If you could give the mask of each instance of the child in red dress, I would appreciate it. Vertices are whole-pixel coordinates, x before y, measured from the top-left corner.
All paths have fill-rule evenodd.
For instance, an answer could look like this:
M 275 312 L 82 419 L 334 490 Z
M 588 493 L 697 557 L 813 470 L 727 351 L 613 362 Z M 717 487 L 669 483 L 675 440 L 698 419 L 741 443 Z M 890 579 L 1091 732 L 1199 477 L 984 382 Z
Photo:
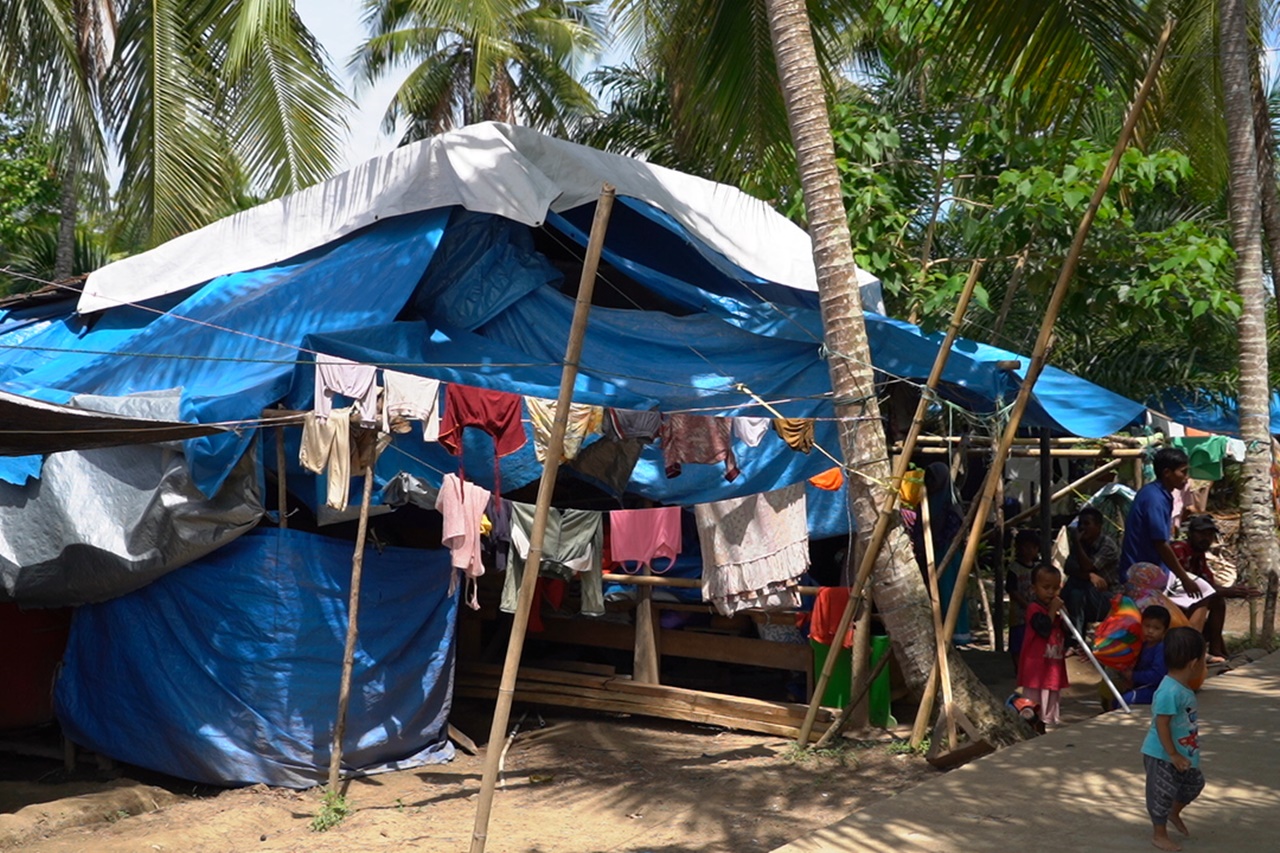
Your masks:
M 1043 565 L 1035 570 L 1032 579 L 1033 598 L 1026 611 L 1026 630 L 1019 661 L 1018 682 L 1024 696 L 1040 704 L 1045 725 L 1051 728 L 1059 724 L 1059 692 L 1069 684 L 1065 660 L 1065 630 L 1061 615 L 1065 604 L 1059 596 L 1062 583 L 1061 572 L 1053 566 Z

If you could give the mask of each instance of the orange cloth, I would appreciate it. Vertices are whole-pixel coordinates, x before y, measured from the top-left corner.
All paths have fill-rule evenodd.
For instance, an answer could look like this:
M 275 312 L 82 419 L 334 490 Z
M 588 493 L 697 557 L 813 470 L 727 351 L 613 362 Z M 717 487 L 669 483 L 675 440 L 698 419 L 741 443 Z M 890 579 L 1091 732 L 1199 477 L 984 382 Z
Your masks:
M 817 488 L 829 491 L 835 491 L 841 488 L 844 484 L 844 476 L 840 467 L 834 467 L 810 478 L 809 483 Z
M 810 628 L 810 639 L 827 646 L 833 645 L 835 631 L 849 600 L 851 590 L 847 587 L 821 587 L 815 599 Z M 853 637 L 853 627 L 851 622 L 842 645 L 847 648 L 852 647 Z

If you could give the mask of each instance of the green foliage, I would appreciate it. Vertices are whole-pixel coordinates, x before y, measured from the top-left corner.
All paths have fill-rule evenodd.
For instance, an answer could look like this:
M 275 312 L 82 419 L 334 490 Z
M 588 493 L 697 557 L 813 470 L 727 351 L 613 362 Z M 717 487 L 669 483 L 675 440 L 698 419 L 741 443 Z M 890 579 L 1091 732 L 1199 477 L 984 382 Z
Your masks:
M 487 120 L 526 124 L 563 135 L 572 119 L 595 112 L 594 99 L 576 75 L 580 65 L 601 50 L 605 26 L 600 0 L 502 0 L 480 3 L 460 3 L 455 0 L 368 0 L 364 19 L 370 35 L 352 61 L 365 82 L 372 83 L 401 65 L 414 67 L 385 113 L 384 129 L 391 133 L 402 121 L 407 124 L 402 143 L 425 138 L 458 125 Z
M 46 226 L 56 219 L 59 184 L 46 152 L 30 142 L 30 132 L 0 116 L 0 252 L 8 252 L 33 227 Z
M 314 832 L 325 832 L 340 824 L 351 813 L 352 809 L 345 797 L 335 791 L 327 791 L 324 796 L 321 808 L 311 822 L 310 829 Z
M 896 739 L 888 743 L 886 748 L 890 755 L 912 755 L 923 756 L 929 751 L 931 740 L 926 736 L 917 747 L 912 747 L 908 740 L 900 740 Z

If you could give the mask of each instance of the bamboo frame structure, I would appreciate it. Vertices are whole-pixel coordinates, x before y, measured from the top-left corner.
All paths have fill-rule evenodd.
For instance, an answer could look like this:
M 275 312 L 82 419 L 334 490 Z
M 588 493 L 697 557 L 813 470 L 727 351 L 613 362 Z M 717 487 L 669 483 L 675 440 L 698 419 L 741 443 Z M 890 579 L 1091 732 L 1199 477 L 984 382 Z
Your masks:
M 982 268 L 981 262 L 975 261 L 972 265 L 922 394 L 910 428 L 903 444 L 904 451 L 894 462 L 889 492 L 885 497 L 870 538 L 863 552 L 857 573 L 852 584 L 848 603 L 835 630 L 835 637 L 843 637 L 847 631 L 874 568 L 881 547 L 888 532 L 898 500 L 900 487 L 910 461 L 911 452 L 922 431 L 931 395 L 937 388 Z M 829 655 L 814 685 L 814 693 L 798 739 L 801 745 L 807 745 L 822 696 L 835 666 L 837 655 Z
M 351 587 L 348 605 L 348 623 L 342 665 L 338 705 L 331 749 L 328 783 L 330 793 L 337 794 L 340 781 L 342 742 L 345 732 L 355 648 L 358 635 L 358 615 L 360 600 L 360 588 L 373 482 L 373 459 L 365 467 L 363 473 L 364 480 L 362 498 L 352 563 Z
M 986 478 L 966 542 L 956 586 L 962 589 L 972 571 L 997 486 L 1002 481 L 1005 461 L 1008 457 L 1035 384 L 1044 368 L 1052 341 L 1056 320 L 1081 257 L 1085 241 L 1122 156 L 1128 145 L 1148 96 L 1153 87 L 1172 33 L 1173 23 L 1171 18 L 1165 26 L 1146 74 L 1136 94 L 1108 163 L 1077 229 L 1067 256 L 1061 269 L 1044 315 L 1031 358 Z M 963 597 L 953 595 L 944 624 L 944 637 L 949 642 L 958 619 Z M 922 702 L 917 714 L 927 719 L 932 715 L 932 699 Z
M 492 723 L 470 849 L 472 853 L 483 853 L 486 845 L 489 820 L 499 769 L 500 752 L 494 747 L 502 740 L 508 723 L 524 641 L 542 556 L 542 550 L 553 491 L 563 454 L 564 440 L 598 267 L 615 195 L 615 188 L 604 183 L 597 203 L 579 284 L 564 360 L 556 411 L 548 444 L 548 451 L 539 486 L 527 560 L 525 564 Z

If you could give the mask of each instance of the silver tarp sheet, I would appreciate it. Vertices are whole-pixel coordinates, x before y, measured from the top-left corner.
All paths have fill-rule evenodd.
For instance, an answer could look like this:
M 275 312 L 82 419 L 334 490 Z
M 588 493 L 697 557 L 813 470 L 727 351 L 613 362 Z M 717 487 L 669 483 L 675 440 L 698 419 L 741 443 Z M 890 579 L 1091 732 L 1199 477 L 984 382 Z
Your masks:
M 179 442 L 51 453 L 45 459 L 40 479 L 22 487 L 0 482 L 0 598 L 29 606 L 65 606 L 105 600 L 125 594 L 220 547 L 253 528 L 263 513 L 252 451 L 244 456 L 215 497 L 207 498 L 194 486 Z M 174 391 L 123 398 L 77 397 L 71 405 L 133 417 L 177 421 L 178 392 Z

